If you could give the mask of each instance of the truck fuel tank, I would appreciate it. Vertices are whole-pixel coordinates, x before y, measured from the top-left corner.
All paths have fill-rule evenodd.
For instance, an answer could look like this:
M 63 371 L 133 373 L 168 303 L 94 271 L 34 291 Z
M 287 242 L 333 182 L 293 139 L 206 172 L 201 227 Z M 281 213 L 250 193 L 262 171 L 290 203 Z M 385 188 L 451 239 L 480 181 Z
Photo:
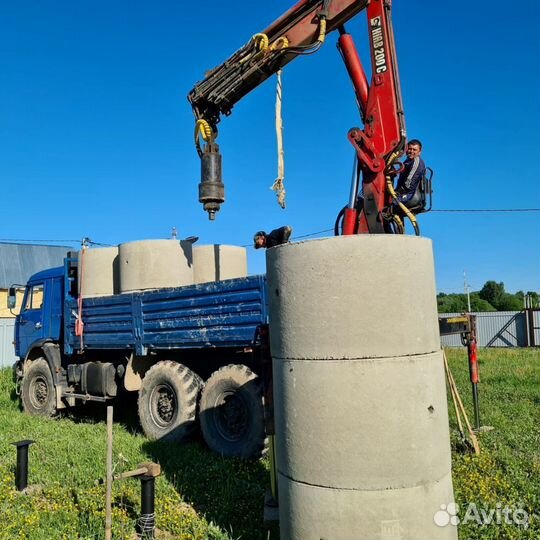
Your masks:
M 103 396 L 109 396 L 113 397 L 117 395 L 116 370 L 114 364 L 110 363 L 89 362 L 81 365 L 81 378 L 80 380 L 82 392 L 92 395 Z

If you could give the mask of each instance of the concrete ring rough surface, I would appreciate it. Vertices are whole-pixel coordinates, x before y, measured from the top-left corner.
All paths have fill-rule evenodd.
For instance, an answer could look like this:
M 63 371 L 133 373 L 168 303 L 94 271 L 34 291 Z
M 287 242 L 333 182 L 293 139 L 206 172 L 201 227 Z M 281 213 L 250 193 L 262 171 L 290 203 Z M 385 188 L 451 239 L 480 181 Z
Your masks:
M 380 540 L 395 537 L 405 540 L 456 540 L 456 527 L 438 527 L 433 518 L 443 505 L 453 502 L 447 402 L 437 313 L 432 242 L 424 238 L 393 235 L 356 235 L 282 245 L 267 251 L 267 260 L 274 389 L 277 462 L 282 538 L 289 540 Z

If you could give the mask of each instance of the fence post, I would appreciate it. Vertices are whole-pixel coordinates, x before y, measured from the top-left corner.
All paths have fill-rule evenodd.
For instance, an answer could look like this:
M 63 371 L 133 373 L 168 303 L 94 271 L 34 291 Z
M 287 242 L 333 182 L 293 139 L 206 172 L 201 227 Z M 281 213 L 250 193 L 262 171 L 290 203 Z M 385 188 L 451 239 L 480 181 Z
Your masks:
M 105 540 L 111 540 L 112 534 L 112 468 L 113 440 L 113 406 L 107 406 L 107 444 L 106 473 L 106 492 L 105 515 Z

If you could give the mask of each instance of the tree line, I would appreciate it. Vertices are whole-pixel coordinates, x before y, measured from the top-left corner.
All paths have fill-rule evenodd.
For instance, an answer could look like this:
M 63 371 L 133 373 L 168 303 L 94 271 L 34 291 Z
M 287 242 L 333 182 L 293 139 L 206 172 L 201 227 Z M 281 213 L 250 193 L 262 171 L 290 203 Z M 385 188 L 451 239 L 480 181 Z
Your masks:
M 487 281 L 480 291 L 471 292 L 470 297 L 471 311 L 476 312 L 503 311 L 519 311 L 523 309 L 524 305 L 524 296 L 529 295 L 532 300 L 532 305 L 536 307 L 540 306 L 540 295 L 532 291 L 525 292 L 519 291 L 513 294 L 505 291 L 504 282 Z M 437 296 L 438 309 L 439 313 L 466 312 L 468 308 L 467 295 L 463 293 L 450 293 L 452 294 L 439 293 Z

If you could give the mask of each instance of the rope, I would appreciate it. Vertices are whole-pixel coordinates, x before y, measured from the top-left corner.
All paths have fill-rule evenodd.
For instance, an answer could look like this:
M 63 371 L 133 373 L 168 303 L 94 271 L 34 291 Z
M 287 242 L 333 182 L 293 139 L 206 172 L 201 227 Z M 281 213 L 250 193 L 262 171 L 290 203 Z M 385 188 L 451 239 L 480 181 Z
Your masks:
M 276 192 L 278 203 L 285 210 L 286 203 L 285 199 L 286 195 L 286 190 L 284 186 L 284 178 L 285 174 L 284 169 L 283 127 L 282 116 L 282 90 L 281 69 L 277 73 L 276 99 L 275 116 L 275 122 L 277 142 L 277 177 L 270 189 Z

